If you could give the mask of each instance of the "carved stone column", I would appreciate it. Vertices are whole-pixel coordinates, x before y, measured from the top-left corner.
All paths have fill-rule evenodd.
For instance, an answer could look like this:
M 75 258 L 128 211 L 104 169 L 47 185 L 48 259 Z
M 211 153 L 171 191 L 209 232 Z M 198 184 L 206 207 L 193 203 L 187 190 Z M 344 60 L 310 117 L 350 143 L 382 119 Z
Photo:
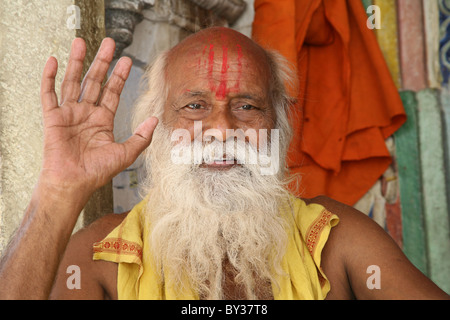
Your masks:
M 105 0 L 105 21 L 106 35 L 112 37 L 116 42 L 115 58 L 119 57 L 124 48 L 131 44 L 133 37 L 133 32 L 136 24 L 142 20 L 142 11 L 144 4 L 141 0 Z
M 237 19 L 238 19 L 245 9 L 246 3 L 241 0 L 190 0 L 190 1 L 207 10 L 212 10 L 216 14 L 226 19 L 231 26 Z
M 135 26 L 142 20 L 144 15 L 143 10 L 147 9 L 155 12 L 159 19 L 178 26 L 188 32 L 195 32 L 205 27 L 218 25 L 221 26 L 230 26 L 236 21 L 246 8 L 246 3 L 242 0 L 105 0 L 106 19 L 105 17 L 106 35 L 112 37 L 116 42 L 116 47 L 115 58 L 119 58 L 124 49 L 132 43 Z

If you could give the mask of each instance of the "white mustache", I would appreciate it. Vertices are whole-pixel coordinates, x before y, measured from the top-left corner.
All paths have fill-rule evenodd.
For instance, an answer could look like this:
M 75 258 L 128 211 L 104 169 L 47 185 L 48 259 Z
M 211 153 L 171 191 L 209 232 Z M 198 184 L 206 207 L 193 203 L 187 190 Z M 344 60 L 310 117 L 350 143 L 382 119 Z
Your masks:
M 260 145 L 259 149 L 250 142 L 240 140 L 230 139 L 223 142 L 219 140 L 215 140 L 206 143 L 196 140 L 192 142 L 188 143 L 181 142 L 174 145 L 171 151 L 171 159 L 174 164 L 189 164 L 194 165 L 207 164 L 211 164 L 217 161 L 224 161 L 228 164 L 253 165 L 259 166 L 261 174 L 266 175 L 276 174 L 279 169 L 279 159 L 278 140 L 276 144 L 272 142 Z
M 239 143 L 233 140 L 226 141 L 225 143 L 216 140 L 203 146 L 201 163 L 211 164 L 215 161 L 225 161 L 232 162 L 236 161 L 237 163 L 242 164 L 250 163 L 248 158 L 257 156 L 256 148 L 254 148 L 249 142 Z

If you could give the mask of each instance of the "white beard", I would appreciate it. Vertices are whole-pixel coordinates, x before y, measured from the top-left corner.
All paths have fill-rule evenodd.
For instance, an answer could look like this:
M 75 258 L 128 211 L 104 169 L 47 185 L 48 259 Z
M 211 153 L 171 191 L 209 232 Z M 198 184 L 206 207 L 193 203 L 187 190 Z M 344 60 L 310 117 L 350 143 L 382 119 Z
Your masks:
M 261 294 L 258 290 L 262 283 L 276 283 L 276 276 L 282 274 L 281 260 L 285 252 L 287 238 L 284 220 L 280 217 L 280 209 L 289 207 L 287 192 L 280 175 L 262 175 L 258 164 L 246 165 L 236 165 L 228 170 L 216 170 L 205 168 L 198 164 L 174 164 L 171 160 L 171 152 L 173 145 L 170 141 L 170 132 L 160 123 L 153 136 L 153 141 L 146 154 L 146 166 L 149 173 L 146 192 L 149 196 L 148 208 L 146 217 L 150 227 L 150 247 L 163 280 L 162 274 L 171 281 L 170 285 L 180 288 L 187 286 L 198 290 L 199 297 L 207 299 L 225 299 L 223 284 L 225 276 L 224 261 L 228 261 L 235 271 L 234 282 L 245 289 L 245 297 L 251 299 L 261 298 Z

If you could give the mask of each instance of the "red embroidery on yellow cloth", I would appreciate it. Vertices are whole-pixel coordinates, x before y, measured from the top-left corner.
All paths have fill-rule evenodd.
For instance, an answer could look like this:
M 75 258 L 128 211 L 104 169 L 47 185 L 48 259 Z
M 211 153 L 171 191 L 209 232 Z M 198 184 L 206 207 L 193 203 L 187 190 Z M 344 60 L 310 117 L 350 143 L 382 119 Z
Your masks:
M 307 238 L 307 246 L 312 256 L 317 243 L 318 238 L 319 239 L 321 233 L 324 228 L 329 222 L 332 216 L 332 213 L 326 210 L 323 210 L 321 214 L 313 223 L 308 230 L 306 240 Z
M 314 258 L 314 251 L 317 244 L 317 240 L 319 239 L 322 232 L 324 228 L 329 222 L 332 216 L 332 213 L 324 209 L 319 216 L 312 224 L 309 228 L 306 235 L 306 244 L 309 251 Z M 322 272 L 318 272 L 319 282 L 322 288 L 326 282 L 321 273 Z
M 140 245 L 134 242 L 128 241 L 121 238 L 108 238 L 99 242 L 94 245 L 94 252 L 102 252 L 115 253 L 119 255 L 124 254 L 137 255 L 140 259 L 142 256 L 142 249 Z

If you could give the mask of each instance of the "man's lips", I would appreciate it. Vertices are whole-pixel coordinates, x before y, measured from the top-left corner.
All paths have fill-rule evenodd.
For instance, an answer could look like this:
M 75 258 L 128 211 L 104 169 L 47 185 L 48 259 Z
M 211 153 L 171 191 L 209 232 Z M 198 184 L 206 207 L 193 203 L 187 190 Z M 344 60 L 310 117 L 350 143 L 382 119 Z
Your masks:
M 211 162 L 206 163 L 202 163 L 200 167 L 216 169 L 227 169 L 237 165 L 237 160 L 233 159 L 231 160 L 227 160 L 223 159 L 221 160 L 215 160 Z

